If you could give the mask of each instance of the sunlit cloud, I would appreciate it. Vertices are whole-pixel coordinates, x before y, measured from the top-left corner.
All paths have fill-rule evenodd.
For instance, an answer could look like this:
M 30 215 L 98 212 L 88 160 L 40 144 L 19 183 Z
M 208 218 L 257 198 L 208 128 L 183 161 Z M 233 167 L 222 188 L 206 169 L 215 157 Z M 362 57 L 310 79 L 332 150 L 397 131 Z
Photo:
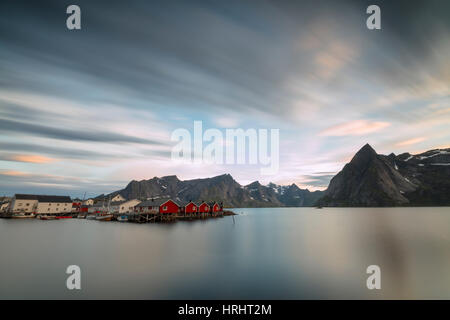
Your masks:
M 56 161 L 56 159 L 49 158 L 44 156 L 36 155 L 30 155 L 24 154 L 22 155 L 13 155 L 5 157 L 7 159 L 11 161 L 23 162 L 41 164 L 46 163 L 50 163 Z
M 21 177 L 28 176 L 29 174 L 24 172 L 13 170 L 0 170 L 0 175 L 16 177 Z
M 33 186 L 42 187 L 53 187 L 65 189 L 73 189 L 74 187 L 75 186 L 71 184 L 59 183 L 52 183 L 34 182 L 24 182 L 24 184 Z
M 363 135 L 379 131 L 391 125 L 389 122 L 374 121 L 362 120 L 356 120 L 341 124 L 330 127 L 320 132 L 319 136 L 356 136 Z
M 420 142 L 424 141 L 427 139 L 424 137 L 417 137 L 419 138 L 414 138 L 403 141 L 400 142 L 395 145 L 397 146 L 407 146 L 419 143 Z

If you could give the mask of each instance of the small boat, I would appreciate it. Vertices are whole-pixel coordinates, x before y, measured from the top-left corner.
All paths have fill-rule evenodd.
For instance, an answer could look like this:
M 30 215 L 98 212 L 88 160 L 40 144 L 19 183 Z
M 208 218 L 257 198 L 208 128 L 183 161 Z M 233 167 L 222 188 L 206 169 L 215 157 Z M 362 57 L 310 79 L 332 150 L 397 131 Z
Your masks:
M 11 217 L 11 218 L 16 219 L 34 218 L 37 217 L 33 214 L 13 214 Z
M 124 215 L 119 216 L 117 217 L 117 221 L 122 222 L 127 222 L 128 220 L 128 216 Z
M 109 214 L 110 210 L 111 197 L 110 195 L 107 208 L 104 207 L 104 203 L 103 202 L 102 211 L 96 216 L 96 220 L 103 221 L 110 221 L 112 220 L 114 216 L 111 214 Z
M 96 217 L 96 220 L 103 221 L 111 221 L 113 217 L 113 215 L 111 214 L 101 214 Z
M 92 215 L 87 215 L 86 218 L 86 220 L 95 220 L 96 219 L 96 215 L 94 215 L 90 214 Z
M 85 219 L 86 217 L 86 215 L 82 215 L 80 214 L 76 217 L 79 219 Z
M 59 219 L 69 219 L 74 217 L 71 216 L 57 216 L 54 218 Z
M 56 218 L 55 216 L 47 215 L 40 215 L 39 214 L 38 219 L 43 220 L 55 220 Z

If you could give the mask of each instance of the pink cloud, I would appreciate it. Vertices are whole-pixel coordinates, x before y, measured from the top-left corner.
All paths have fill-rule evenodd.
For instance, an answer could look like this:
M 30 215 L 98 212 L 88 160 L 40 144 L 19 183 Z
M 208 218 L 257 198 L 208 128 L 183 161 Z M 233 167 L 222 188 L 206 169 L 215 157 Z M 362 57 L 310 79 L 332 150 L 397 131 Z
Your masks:
M 374 121 L 362 120 L 354 120 L 341 124 L 330 127 L 324 130 L 319 133 L 320 136 L 347 136 L 351 135 L 356 136 L 372 133 L 383 129 L 391 125 L 389 122 Z
M 403 146 L 412 145 L 423 141 L 427 139 L 424 137 L 419 137 L 417 138 L 410 139 L 403 141 L 400 142 L 394 145 L 398 146 Z
M 28 155 L 24 154 L 26 155 L 14 155 L 7 158 L 11 161 L 23 162 L 44 164 L 42 163 L 50 163 L 56 160 L 44 156 L 34 155 Z
M 8 176 L 27 176 L 28 174 L 24 172 L 13 170 L 9 170 L 5 171 L 1 171 L 0 174 Z

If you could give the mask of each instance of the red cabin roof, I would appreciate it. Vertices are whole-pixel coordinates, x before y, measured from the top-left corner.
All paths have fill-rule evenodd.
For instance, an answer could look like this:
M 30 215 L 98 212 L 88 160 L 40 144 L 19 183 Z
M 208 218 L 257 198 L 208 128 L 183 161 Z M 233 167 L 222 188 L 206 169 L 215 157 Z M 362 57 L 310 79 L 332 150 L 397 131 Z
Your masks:
M 180 209 L 179 205 L 175 202 L 172 200 L 170 199 L 160 205 L 159 208 L 159 213 L 165 214 L 169 214 L 178 213 Z

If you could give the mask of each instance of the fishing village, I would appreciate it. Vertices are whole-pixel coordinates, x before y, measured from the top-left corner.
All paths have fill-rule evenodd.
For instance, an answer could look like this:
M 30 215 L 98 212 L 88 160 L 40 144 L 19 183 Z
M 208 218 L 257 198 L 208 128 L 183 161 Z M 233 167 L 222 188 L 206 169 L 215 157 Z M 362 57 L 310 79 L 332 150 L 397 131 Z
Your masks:
M 157 222 L 174 222 L 178 220 L 187 220 L 216 218 L 235 214 L 231 211 L 223 209 L 223 202 L 202 200 L 198 201 L 182 201 L 165 198 L 132 199 L 128 200 L 119 194 L 106 198 L 93 198 L 85 200 L 72 199 L 68 196 L 36 195 L 32 194 L 15 194 L 12 198 L 0 197 L 0 217 L 14 219 L 31 219 L 50 220 L 73 219 L 71 218 L 104 221 L 110 221 L 144 223 Z

